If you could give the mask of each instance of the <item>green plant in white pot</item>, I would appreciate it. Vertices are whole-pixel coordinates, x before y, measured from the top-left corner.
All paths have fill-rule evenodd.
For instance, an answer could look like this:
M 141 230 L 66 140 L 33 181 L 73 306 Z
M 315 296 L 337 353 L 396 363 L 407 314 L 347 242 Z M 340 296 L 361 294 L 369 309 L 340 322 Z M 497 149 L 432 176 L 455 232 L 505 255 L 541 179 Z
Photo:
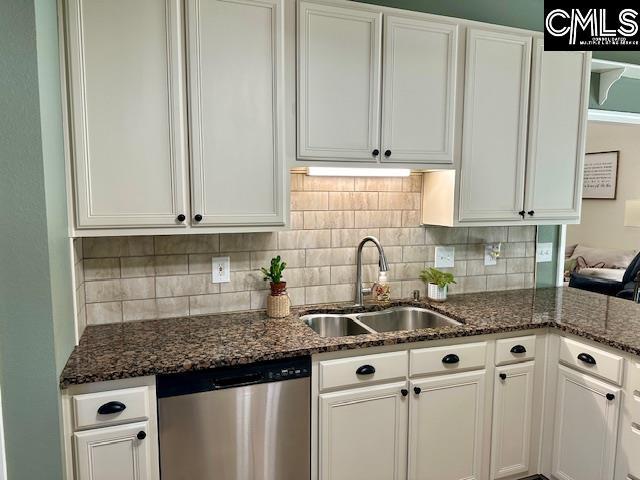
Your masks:
M 444 272 L 434 268 L 425 268 L 420 274 L 420 278 L 427 286 L 427 297 L 436 301 L 444 301 L 447 299 L 448 287 L 451 284 L 456 284 L 453 274 L 448 272 Z

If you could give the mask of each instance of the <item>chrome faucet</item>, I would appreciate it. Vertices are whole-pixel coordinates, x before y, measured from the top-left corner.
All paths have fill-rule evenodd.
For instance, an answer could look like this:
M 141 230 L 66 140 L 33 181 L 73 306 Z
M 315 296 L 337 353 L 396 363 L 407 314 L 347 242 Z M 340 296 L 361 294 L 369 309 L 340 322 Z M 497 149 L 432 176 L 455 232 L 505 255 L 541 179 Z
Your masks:
M 357 266 L 355 292 L 355 306 L 363 306 L 363 295 L 371 293 L 372 289 L 370 288 L 363 288 L 362 283 L 362 254 L 363 248 L 366 243 L 371 242 L 377 247 L 379 255 L 379 267 L 381 272 L 385 272 L 389 271 L 389 267 L 387 261 L 383 248 L 377 238 L 371 236 L 367 236 L 361 240 L 357 248 Z

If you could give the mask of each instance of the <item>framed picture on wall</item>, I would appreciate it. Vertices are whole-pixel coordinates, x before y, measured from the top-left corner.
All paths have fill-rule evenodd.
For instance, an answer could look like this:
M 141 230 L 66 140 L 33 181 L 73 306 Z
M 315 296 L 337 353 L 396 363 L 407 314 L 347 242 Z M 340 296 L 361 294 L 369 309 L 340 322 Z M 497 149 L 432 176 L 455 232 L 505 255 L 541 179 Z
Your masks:
M 611 151 L 609 152 L 603 152 L 589 153 L 585 155 L 583 192 L 582 199 L 616 199 L 619 155 L 619 151 Z

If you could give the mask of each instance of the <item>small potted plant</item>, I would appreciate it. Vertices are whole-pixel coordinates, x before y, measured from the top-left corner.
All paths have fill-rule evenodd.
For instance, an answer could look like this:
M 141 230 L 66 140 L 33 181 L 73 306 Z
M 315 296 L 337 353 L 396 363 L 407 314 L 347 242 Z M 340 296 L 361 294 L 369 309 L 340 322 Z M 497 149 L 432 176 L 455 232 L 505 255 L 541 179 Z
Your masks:
M 286 282 L 282 281 L 282 276 L 287 264 L 283 261 L 279 255 L 276 257 L 272 258 L 269 269 L 261 268 L 261 271 L 264 276 L 264 281 L 270 281 L 271 294 L 267 298 L 267 315 L 274 318 L 281 318 L 289 315 L 290 311 L 290 301 L 286 291 Z
M 445 301 L 447 298 L 448 285 L 452 284 L 456 284 L 453 274 L 441 271 L 434 268 L 425 268 L 420 274 L 420 278 L 427 286 L 427 297 L 436 301 Z

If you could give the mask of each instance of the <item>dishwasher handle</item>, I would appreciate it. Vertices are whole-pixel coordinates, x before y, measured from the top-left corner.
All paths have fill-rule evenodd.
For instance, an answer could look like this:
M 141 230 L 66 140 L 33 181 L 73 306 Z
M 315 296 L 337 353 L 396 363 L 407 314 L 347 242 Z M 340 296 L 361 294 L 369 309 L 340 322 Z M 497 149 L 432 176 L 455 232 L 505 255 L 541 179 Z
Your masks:
M 223 377 L 214 379 L 211 384 L 212 389 L 216 390 L 251 385 L 263 382 L 264 376 L 259 372 L 250 372 L 252 373 Z

